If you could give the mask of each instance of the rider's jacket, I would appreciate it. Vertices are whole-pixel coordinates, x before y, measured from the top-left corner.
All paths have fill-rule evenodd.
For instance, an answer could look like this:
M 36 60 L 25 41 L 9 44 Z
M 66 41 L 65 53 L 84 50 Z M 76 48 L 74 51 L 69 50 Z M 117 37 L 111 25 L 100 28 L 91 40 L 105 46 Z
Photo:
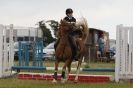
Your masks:
M 73 17 L 71 17 L 67 16 L 63 19 L 69 22 L 76 22 L 76 19 Z

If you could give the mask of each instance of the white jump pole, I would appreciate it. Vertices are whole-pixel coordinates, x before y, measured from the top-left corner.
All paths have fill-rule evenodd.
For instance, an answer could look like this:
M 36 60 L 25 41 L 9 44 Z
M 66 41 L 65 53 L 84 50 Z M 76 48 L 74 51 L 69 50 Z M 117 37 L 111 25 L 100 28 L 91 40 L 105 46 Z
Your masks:
M 124 26 L 122 25 L 118 25 L 116 31 L 117 29 L 116 34 L 116 52 L 115 67 L 115 81 L 118 82 L 122 79 L 123 80 L 129 80 L 133 79 L 133 27 Z
M 9 41 L 10 47 L 9 51 L 10 49 L 9 54 L 9 66 L 10 68 L 15 65 L 13 63 L 14 61 L 14 47 L 13 34 L 13 24 L 11 24 L 10 27 L 10 36 Z
M 0 25 L 0 78 L 10 76 L 12 75 L 11 69 L 13 65 L 14 59 L 14 48 L 13 33 L 13 26 L 12 23 L 9 27 L 7 26 Z
M 0 25 L 0 79 L 2 76 L 3 70 L 3 66 L 2 61 L 3 63 L 2 59 L 3 61 L 2 57 L 3 59 L 2 55 L 3 57 L 3 40 L 2 42 L 3 38 L 3 25 Z

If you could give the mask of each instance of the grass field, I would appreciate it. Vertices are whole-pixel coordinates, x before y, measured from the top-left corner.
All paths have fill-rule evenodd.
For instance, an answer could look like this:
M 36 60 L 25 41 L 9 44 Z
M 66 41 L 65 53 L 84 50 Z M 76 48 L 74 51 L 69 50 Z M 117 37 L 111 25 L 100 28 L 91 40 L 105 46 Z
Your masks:
M 0 79 L 0 88 L 133 88 L 133 84 L 129 83 L 76 83 L 70 82 L 63 84 L 62 85 L 59 81 L 57 84 L 53 84 L 50 80 L 49 82 L 47 81 L 30 80 L 21 80 L 14 78 L 9 78 L 7 79 Z
M 70 81 L 64 84 L 61 84 L 59 81 L 57 84 L 53 84 L 51 81 L 37 80 L 22 80 L 15 78 L 17 77 L 14 77 L 10 78 L 0 79 L 0 88 L 133 88 L 133 84 L 131 83 L 117 83 L 113 82 L 109 83 L 78 83 L 70 82 Z M 112 62 L 110 63 L 93 63 L 87 64 L 88 67 L 93 68 L 114 68 L 114 63 Z M 82 74 L 96 74 L 100 75 L 98 74 L 105 75 L 114 75 L 114 72 L 79 72 Z M 45 66 L 54 66 L 54 62 L 52 61 L 53 62 L 47 61 L 45 61 Z M 44 71 L 42 72 L 48 73 L 52 73 L 55 71 Z M 82 67 L 86 67 L 86 65 L 84 64 L 82 64 Z M 72 67 L 75 67 L 75 64 L 72 64 Z M 60 67 L 64 64 L 62 63 L 61 62 Z M 74 73 L 73 71 L 72 73 Z

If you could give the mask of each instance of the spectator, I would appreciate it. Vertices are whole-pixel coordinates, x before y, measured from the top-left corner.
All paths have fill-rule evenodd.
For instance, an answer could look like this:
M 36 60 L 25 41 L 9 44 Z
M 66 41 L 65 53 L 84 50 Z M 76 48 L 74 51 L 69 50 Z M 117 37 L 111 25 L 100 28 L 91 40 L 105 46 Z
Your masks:
M 98 49 L 100 52 L 102 57 L 104 57 L 104 44 L 105 46 L 104 38 L 104 34 L 102 33 L 99 38 L 98 41 Z

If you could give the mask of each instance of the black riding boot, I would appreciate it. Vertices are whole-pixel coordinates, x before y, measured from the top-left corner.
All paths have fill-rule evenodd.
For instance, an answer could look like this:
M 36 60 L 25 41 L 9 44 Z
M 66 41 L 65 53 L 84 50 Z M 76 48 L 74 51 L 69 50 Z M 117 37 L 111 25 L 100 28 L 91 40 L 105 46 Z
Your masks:
M 72 50 L 73 57 L 74 58 L 72 59 L 77 61 L 78 60 L 77 55 L 78 48 L 76 42 L 73 37 L 74 36 L 69 36 L 69 39 Z

